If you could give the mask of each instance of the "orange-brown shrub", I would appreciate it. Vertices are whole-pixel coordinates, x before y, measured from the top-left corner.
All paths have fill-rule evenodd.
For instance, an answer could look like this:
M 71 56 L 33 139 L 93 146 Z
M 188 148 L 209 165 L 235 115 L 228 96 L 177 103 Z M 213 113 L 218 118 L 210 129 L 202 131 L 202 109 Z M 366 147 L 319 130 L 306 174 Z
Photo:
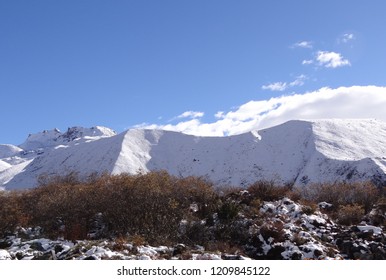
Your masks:
M 275 222 L 270 222 L 263 225 L 260 229 L 260 233 L 263 237 L 265 240 L 269 240 L 272 237 L 274 242 L 283 242 L 285 239 L 285 233 L 283 225 L 285 224 L 280 221 L 273 221 Z
M 314 214 L 315 212 L 318 208 L 318 206 L 316 202 L 304 199 L 300 199 L 299 204 L 300 202 L 301 206 L 302 212 L 308 215 Z
M 288 186 L 280 186 L 276 185 L 273 181 L 257 181 L 248 187 L 247 189 L 253 198 L 257 198 L 264 201 L 272 201 L 281 199 L 288 196 L 291 192 L 291 188 Z
M 26 227 L 40 226 L 48 237 L 62 237 L 73 240 L 87 238 L 89 233 L 94 231 L 96 221 L 103 224 L 103 230 L 92 238 L 128 236 L 139 236 L 151 244 L 178 242 L 209 244 L 215 240 L 226 242 L 246 239 L 247 226 L 238 223 L 238 212 L 254 219 L 254 223 L 260 224 L 260 207 L 263 201 L 272 201 L 288 196 L 299 196 L 300 192 L 293 192 L 289 186 L 280 187 L 269 181 L 256 182 L 249 187 L 247 195 L 241 196 L 239 190 L 229 191 L 222 195 L 214 189 L 211 183 L 203 178 L 197 177 L 178 178 L 162 171 L 140 175 L 94 175 L 81 179 L 75 172 L 65 176 L 40 177 L 41 186 L 31 190 L 0 193 L 0 236 L 13 231 L 19 226 Z M 379 191 L 369 183 L 355 184 L 338 183 L 314 185 L 302 190 L 303 211 L 309 215 L 316 210 L 316 203 L 323 200 L 336 206 L 332 216 L 342 223 L 349 224 L 362 218 L 363 214 L 371 210 L 372 206 L 379 198 Z M 273 236 L 275 231 L 281 233 L 280 225 L 262 226 L 262 233 Z M 183 219 L 187 224 L 185 232 L 181 232 L 181 223 Z M 281 240 L 280 234 L 275 239 Z
M 365 213 L 363 206 L 356 204 L 352 205 L 344 205 L 340 206 L 337 214 L 338 216 L 338 222 L 341 224 L 345 225 L 349 225 L 358 224 L 362 219 Z
M 12 233 L 17 226 L 24 222 L 27 218 L 23 212 L 21 211 L 19 203 L 18 198 L 19 193 L 10 193 L 0 192 L 0 236 L 8 233 Z
M 201 178 L 191 177 L 183 179 L 179 179 L 163 171 L 131 176 L 123 174 L 114 176 L 104 174 L 99 177 L 93 177 L 91 181 L 82 182 L 78 180 L 61 180 L 57 177 L 53 181 L 47 180 L 44 185 L 29 192 L 28 207 L 24 208 L 34 214 L 30 224 L 42 226 L 47 234 L 60 234 L 67 238 L 76 239 L 85 237 L 92 227 L 92 221 L 96 214 L 100 213 L 107 228 L 107 233 L 118 236 L 128 234 L 132 236 L 143 236 L 147 241 L 152 242 L 174 240 L 178 237 L 178 230 L 180 222 L 184 217 L 191 215 L 189 208 L 193 202 L 198 206 L 198 211 L 194 215 L 201 218 L 210 216 L 216 207 L 213 202 L 217 201 L 217 196 L 214 191 L 211 184 Z
M 321 202 L 324 201 L 332 204 L 335 209 L 339 209 L 339 206 L 344 205 L 357 204 L 363 206 L 366 213 L 369 212 L 380 197 L 380 190 L 371 183 L 370 182 L 356 183 L 336 182 L 338 183 L 334 183 L 314 184 L 302 189 L 302 194 L 305 199 L 310 200 L 317 202 Z

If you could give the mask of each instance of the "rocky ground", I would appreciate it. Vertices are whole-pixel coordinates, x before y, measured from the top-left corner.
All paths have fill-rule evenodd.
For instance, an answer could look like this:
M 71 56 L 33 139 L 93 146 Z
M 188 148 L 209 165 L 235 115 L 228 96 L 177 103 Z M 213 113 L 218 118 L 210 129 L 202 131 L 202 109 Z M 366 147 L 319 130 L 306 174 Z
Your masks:
M 375 207 L 359 224 L 347 226 L 337 224 L 328 216 L 328 208 L 332 206 L 327 203 L 319 203 L 318 209 L 312 210 L 287 198 L 278 200 L 269 202 L 264 202 L 257 213 L 253 214 L 240 211 L 232 224 L 232 235 L 236 240 L 232 244 L 239 244 L 231 250 L 225 246 L 223 252 L 220 245 L 215 248 L 211 246 L 177 244 L 173 246 L 152 246 L 145 244 L 136 244 L 121 238 L 90 240 L 51 240 L 44 237 L 39 228 L 31 229 L 20 228 L 13 234 L 0 239 L 0 259 L 18 260 L 45 259 L 55 259 L 59 260 L 66 259 L 86 260 L 107 259 L 147 260 L 154 259 L 292 259 L 298 260 L 303 259 L 386 259 L 386 235 L 382 225 L 375 226 L 374 219 L 386 214 Z M 213 224 L 200 228 L 209 231 L 219 230 L 221 223 L 216 215 Z M 235 200 L 240 200 L 247 194 L 243 192 Z M 181 231 L 186 225 L 186 221 L 181 221 Z

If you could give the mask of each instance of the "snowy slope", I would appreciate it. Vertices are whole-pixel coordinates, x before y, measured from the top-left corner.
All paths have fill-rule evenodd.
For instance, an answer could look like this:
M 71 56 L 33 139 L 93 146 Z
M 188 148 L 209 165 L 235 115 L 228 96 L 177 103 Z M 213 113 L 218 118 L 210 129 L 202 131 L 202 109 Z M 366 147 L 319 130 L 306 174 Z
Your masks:
M 373 120 L 317 120 L 315 121 L 290 121 L 278 126 L 235 136 L 223 137 L 199 137 L 170 131 L 135 129 L 126 131 L 118 135 L 108 128 L 96 127 L 89 129 L 74 127 L 64 133 L 54 130 L 32 135 L 12 153 L 0 152 L 0 187 L 11 189 L 32 187 L 36 185 L 36 178 L 41 174 L 65 174 L 71 171 L 78 171 L 82 176 L 95 172 L 108 172 L 113 174 L 147 172 L 154 170 L 165 170 L 177 176 L 204 176 L 219 185 L 240 185 L 245 186 L 257 180 L 274 180 L 280 183 L 294 183 L 298 185 L 306 185 L 310 183 L 341 180 L 351 181 L 364 180 L 386 181 L 386 123 Z
M 370 179 L 379 182 L 385 182 L 386 164 L 386 123 L 374 120 L 319 120 L 312 123 L 313 127 L 314 142 L 316 150 L 309 162 L 302 175 L 308 178 L 304 181 L 321 182 L 327 179 L 331 181 L 342 180 L 353 181 Z
M 16 155 L 22 151 L 22 149 L 16 146 L 7 144 L 0 144 L 0 158 L 6 158 L 11 157 Z
M 25 142 L 19 146 L 21 148 L 26 151 L 31 150 L 35 150 L 43 148 L 52 147 L 62 144 L 67 144 L 73 141 L 77 141 L 98 140 L 99 138 L 108 137 L 116 135 L 115 131 L 105 127 L 97 126 L 91 128 L 75 127 L 69 128 L 65 133 L 61 133 L 58 129 L 49 130 L 45 130 L 42 132 L 34 134 L 30 134 Z
M 0 172 L 11 167 L 11 165 L 1 160 L 0 161 Z

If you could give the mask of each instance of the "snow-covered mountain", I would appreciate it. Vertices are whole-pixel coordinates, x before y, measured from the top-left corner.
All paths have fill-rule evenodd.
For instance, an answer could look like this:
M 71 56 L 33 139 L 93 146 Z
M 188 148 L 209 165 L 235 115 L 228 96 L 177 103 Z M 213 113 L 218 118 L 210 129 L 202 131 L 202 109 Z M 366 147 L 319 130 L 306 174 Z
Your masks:
M 147 172 L 155 170 L 166 170 L 170 173 L 179 176 L 205 176 L 218 185 L 230 185 L 245 186 L 257 180 L 274 180 L 280 183 L 294 183 L 300 186 L 315 182 L 352 181 L 372 180 L 379 183 L 386 182 L 386 123 L 375 120 L 333 120 L 292 121 L 270 128 L 234 136 L 222 137 L 199 137 L 176 132 L 157 130 L 133 129 L 117 134 L 112 130 L 104 127 L 83 128 L 74 127 L 63 133 L 56 129 L 30 135 L 24 143 L 18 146 L 8 145 L 0 145 L 0 189 L 18 189 L 36 186 L 38 176 L 42 174 L 50 175 L 57 174 L 64 174 L 75 171 L 82 175 L 106 172 L 113 174 Z

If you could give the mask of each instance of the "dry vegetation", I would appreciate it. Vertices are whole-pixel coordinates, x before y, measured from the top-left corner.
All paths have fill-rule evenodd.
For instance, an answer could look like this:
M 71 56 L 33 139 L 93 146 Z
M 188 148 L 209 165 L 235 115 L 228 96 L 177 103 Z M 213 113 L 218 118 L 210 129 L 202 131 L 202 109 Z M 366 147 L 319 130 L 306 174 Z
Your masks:
M 190 244 L 203 244 L 217 248 L 227 246 L 229 250 L 236 250 L 239 241 L 247 238 L 238 222 L 237 218 L 240 212 L 259 220 L 259 209 L 263 201 L 272 201 L 286 197 L 302 202 L 304 213 L 311 213 L 316 210 L 318 202 L 324 201 L 332 204 L 329 214 L 339 223 L 347 225 L 356 223 L 371 210 L 374 204 L 385 204 L 384 194 L 377 188 L 370 184 L 349 184 L 345 183 L 313 185 L 306 189 L 293 191 L 290 187 L 276 186 L 273 182 L 259 181 L 249 187 L 247 196 L 236 199 L 232 198 L 239 190 L 229 191 L 221 194 L 215 190 L 210 182 L 198 177 L 179 178 L 172 176 L 165 172 L 153 172 L 148 174 L 132 176 L 126 175 L 111 175 L 91 176 L 85 180 L 80 180 L 75 172 L 63 177 L 40 178 L 40 187 L 29 190 L 0 193 L 0 237 L 12 232 L 18 227 L 33 227 L 40 226 L 47 237 L 53 238 L 62 237 L 69 240 L 93 238 L 124 238 L 138 243 L 169 244 L 179 242 Z M 263 226 L 263 232 L 272 235 L 274 231 L 278 240 L 282 239 L 280 223 L 273 223 Z M 214 231 L 209 230 L 216 218 L 220 224 Z M 385 221 L 380 219 L 379 224 L 385 225 Z

